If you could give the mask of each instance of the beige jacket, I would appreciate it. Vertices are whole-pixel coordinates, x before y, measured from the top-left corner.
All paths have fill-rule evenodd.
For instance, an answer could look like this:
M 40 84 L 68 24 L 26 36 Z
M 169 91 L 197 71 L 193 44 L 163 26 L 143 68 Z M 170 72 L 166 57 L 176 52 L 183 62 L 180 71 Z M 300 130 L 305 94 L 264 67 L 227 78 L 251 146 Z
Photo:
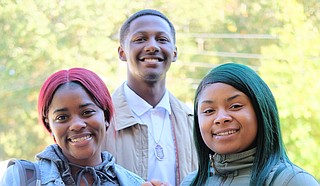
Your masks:
M 147 125 L 138 123 L 135 119 L 130 107 L 128 105 L 124 95 L 124 86 L 122 85 L 113 93 L 112 97 L 115 108 L 115 119 L 111 124 L 107 131 L 106 150 L 115 156 L 116 160 L 116 163 L 137 174 L 147 181 L 148 174 L 148 129 Z M 189 173 L 197 169 L 197 157 L 192 134 L 193 122 L 193 113 L 189 108 L 170 93 L 169 94 L 169 98 L 172 111 L 172 116 L 170 116 L 173 128 L 176 150 L 176 161 L 177 163 L 176 184 L 179 185 L 183 178 Z

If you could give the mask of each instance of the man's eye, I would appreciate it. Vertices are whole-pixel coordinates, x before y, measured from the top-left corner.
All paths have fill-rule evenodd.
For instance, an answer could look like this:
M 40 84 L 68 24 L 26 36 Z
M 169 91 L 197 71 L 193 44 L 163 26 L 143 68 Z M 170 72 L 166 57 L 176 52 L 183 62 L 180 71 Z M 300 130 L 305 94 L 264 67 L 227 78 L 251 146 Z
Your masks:
M 146 40 L 143 38 L 137 38 L 133 40 L 135 41 L 133 42 L 142 42 Z
M 158 39 L 158 41 L 163 42 L 168 42 L 169 40 L 169 39 L 165 37 L 162 37 Z

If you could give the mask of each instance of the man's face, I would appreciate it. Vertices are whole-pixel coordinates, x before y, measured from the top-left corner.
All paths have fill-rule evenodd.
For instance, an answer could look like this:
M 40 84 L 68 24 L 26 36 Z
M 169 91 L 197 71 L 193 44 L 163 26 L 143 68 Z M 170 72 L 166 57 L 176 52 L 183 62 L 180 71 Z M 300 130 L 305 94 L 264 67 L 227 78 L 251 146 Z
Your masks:
M 145 15 L 147 16 L 142 16 L 132 21 L 130 25 L 128 33 L 123 43 L 118 50 L 120 59 L 127 62 L 128 74 L 128 79 L 132 78 L 138 80 L 151 83 L 161 81 L 159 80 L 165 79 L 166 73 L 170 67 L 171 63 L 176 60 L 177 56 L 177 51 L 174 42 L 171 30 L 169 24 L 163 19 L 157 16 L 149 15 Z

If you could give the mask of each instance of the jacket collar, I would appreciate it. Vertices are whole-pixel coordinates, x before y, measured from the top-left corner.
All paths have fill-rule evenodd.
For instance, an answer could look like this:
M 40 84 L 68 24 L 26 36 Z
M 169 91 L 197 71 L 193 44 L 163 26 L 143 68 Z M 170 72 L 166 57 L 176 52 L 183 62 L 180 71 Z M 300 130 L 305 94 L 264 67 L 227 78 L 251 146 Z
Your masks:
M 71 164 L 63 154 L 61 148 L 57 144 L 53 144 L 49 146 L 44 150 L 35 156 L 39 163 L 39 168 L 41 176 L 41 181 L 44 185 L 50 182 L 57 184 L 55 180 L 59 179 L 67 185 L 74 185 L 74 181 L 71 174 L 71 169 L 70 165 L 75 165 Z M 101 153 L 102 160 L 102 164 L 92 167 L 86 166 L 88 167 L 81 167 L 86 169 L 91 168 L 89 173 L 96 175 L 96 182 L 100 183 L 108 181 L 111 182 L 116 179 L 115 170 L 115 160 L 113 156 L 109 153 L 106 150 Z M 51 170 L 51 174 L 47 174 L 47 170 Z M 43 163 L 45 162 L 51 162 L 49 163 Z M 99 174 L 95 173 L 98 172 Z M 77 166 L 80 167 L 82 166 Z M 61 180 L 60 178 L 61 175 Z
M 132 111 L 139 117 L 141 116 L 148 111 L 153 108 L 151 105 L 138 95 L 131 89 L 130 89 L 126 83 L 123 84 L 124 88 L 124 93 L 127 102 Z M 169 99 L 169 95 L 167 89 L 163 97 L 160 101 L 156 106 L 156 107 L 160 107 L 165 109 L 170 115 L 171 113 L 171 109 Z
M 112 94 L 112 98 L 115 106 L 115 113 L 116 117 L 114 117 L 114 122 L 115 130 L 118 131 L 132 126 L 138 124 L 138 121 L 135 119 L 134 114 L 129 106 L 129 105 L 125 97 L 124 90 L 124 83 Z M 184 115 L 193 116 L 193 114 L 192 110 L 182 105 L 178 99 L 176 99 L 168 90 L 169 97 L 169 101 L 171 109 L 172 114 L 175 115 Z
M 223 155 L 221 154 L 216 154 L 214 157 L 214 161 L 218 172 L 223 174 L 227 174 L 232 173 L 235 171 L 247 168 L 252 167 L 256 151 L 256 148 L 254 148 L 240 153 Z

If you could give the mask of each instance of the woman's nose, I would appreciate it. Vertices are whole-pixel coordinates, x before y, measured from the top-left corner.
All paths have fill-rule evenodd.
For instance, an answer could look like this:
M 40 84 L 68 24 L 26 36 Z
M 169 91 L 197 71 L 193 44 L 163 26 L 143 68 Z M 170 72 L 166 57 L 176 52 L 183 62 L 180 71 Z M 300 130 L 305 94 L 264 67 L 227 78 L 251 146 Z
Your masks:
M 82 130 L 81 129 L 86 127 L 87 125 L 85 121 L 85 120 L 80 117 L 75 117 L 69 122 L 71 122 L 70 125 L 69 130 L 76 131 Z
M 230 115 L 224 110 L 219 110 L 216 115 L 216 118 L 214 120 L 214 124 L 223 124 L 231 121 L 232 119 Z

